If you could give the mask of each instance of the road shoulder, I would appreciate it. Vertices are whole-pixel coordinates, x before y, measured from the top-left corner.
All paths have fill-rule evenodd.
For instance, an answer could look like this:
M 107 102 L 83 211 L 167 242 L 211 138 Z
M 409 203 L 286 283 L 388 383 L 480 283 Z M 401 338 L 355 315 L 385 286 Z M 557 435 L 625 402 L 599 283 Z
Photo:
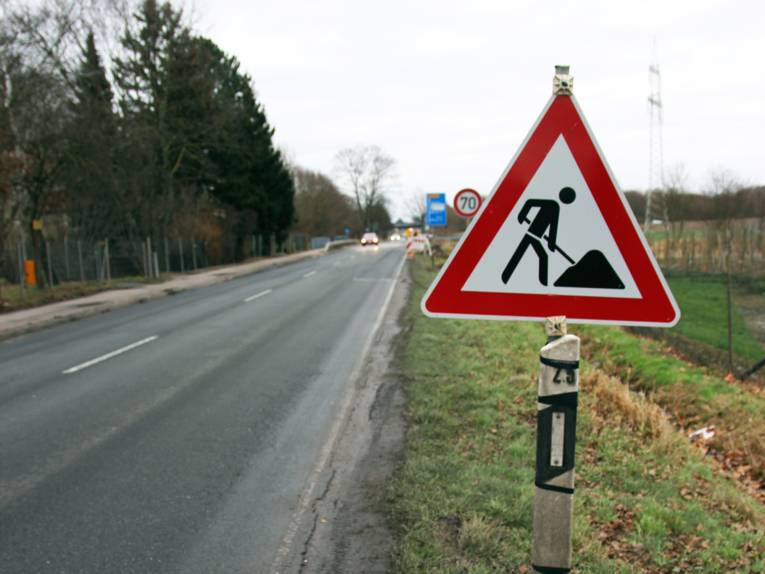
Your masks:
M 399 276 L 388 308 L 366 359 L 362 373 L 356 382 L 354 406 L 343 429 L 330 463 L 324 473 L 325 486 L 302 521 L 301 532 L 303 543 L 301 556 L 292 562 L 292 571 L 302 573 L 383 573 L 390 571 L 393 546 L 393 534 L 388 523 L 386 499 L 388 481 L 399 465 L 405 434 L 404 406 L 405 400 L 402 381 L 397 368 L 396 352 L 402 328 L 401 317 L 409 296 L 409 274 L 407 265 Z

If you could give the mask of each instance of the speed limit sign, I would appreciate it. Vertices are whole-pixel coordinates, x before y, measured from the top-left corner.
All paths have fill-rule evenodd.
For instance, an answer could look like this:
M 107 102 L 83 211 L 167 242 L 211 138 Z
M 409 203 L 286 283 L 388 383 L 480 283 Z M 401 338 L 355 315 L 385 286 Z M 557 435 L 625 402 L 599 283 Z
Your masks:
M 475 190 L 467 188 L 460 191 L 455 195 L 453 207 L 458 216 L 467 218 L 475 215 L 481 206 L 482 200 L 480 194 Z

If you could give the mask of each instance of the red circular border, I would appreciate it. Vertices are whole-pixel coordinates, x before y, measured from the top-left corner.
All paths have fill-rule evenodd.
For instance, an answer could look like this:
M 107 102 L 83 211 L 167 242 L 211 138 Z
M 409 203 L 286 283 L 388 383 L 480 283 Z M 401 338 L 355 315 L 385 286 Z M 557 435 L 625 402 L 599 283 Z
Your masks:
M 455 196 L 453 203 L 453 207 L 457 215 L 464 217 L 472 217 L 479 211 L 483 201 L 481 195 L 475 190 L 470 188 L 466 188 L 459 191 Z M 478 204 L 474 212 L 468 213 L 463 211 L 459 209 L 458 204 L 459 199 L 463 193 L 470 193 L 474 194 L 477 198 Z

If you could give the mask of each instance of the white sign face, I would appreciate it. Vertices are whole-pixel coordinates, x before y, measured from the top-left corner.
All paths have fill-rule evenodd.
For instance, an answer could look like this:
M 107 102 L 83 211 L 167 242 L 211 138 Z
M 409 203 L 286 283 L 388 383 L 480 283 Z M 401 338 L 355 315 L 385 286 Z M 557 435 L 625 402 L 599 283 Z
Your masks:
M 462 291 L 603 297 L 608 296 L 639 299 L 641 294 L 563 136 L 559 136 L 464 285 Z

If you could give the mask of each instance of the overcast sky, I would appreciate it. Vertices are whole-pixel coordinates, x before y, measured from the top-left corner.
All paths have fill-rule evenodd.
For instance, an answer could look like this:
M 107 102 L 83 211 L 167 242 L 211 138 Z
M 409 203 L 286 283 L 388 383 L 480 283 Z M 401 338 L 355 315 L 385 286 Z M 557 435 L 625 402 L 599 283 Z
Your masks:
M 275 140 L 299 165 L 332 175 L 336 151 L 357 144 L 376 144 L 397 160 L 397 182 L 389 196 L 394 216 L 406 216 L 405 197 L 417 192 L 445 192 L 449 198 L 462 187 L 471 187 L 488 194 L 550 97 L 555 64 L 569 64 L 575 80 L 574 93 L 622 189 L 645 189 L 648 185 L 649 118 L 648 114 L 649 72 L 654 36 L 662 78 L 665 170 L 683 163 L 692 190 L 703 188 L 712 170 L 727 169 L 746 183 L 763 184 L 765 113 L 765 1 L 533 1 L 467 0 L 463 1 L 263 0 L 195 0 L 195 28 L 237 57 L 254 80 L 257 93 L 276 132 Z

